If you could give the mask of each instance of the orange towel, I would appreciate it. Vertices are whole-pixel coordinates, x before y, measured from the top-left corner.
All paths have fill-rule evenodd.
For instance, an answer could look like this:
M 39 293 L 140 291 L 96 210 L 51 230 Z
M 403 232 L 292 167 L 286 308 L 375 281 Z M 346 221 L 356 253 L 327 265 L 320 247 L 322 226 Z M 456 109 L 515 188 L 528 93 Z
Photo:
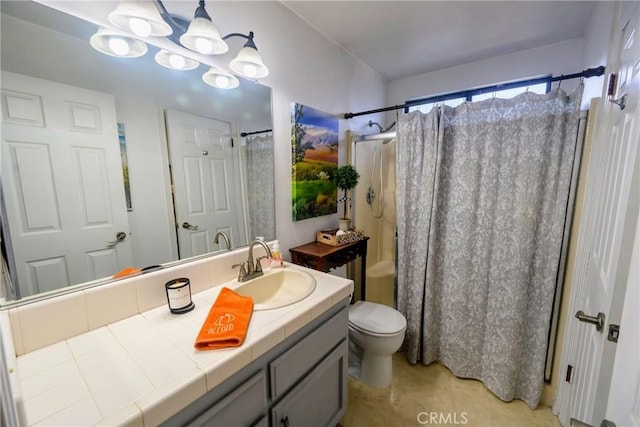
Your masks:
M 198 350 L 218 349 L 219 348 L 240 346 L 244 341 L 249 324 L 253 311 L 254 303 L 252 298 L 239 295 L 226 287 L 223 287 L 218 297 L 211 308 L 193 346 Z
M 117 279 L 115 278 L 120 278 L 136 274 L 141 272 L 141 269 L 137 268 L 133 268 L 129 267 L 130 268 L 126 268 L 115 274 L 112 278 Z

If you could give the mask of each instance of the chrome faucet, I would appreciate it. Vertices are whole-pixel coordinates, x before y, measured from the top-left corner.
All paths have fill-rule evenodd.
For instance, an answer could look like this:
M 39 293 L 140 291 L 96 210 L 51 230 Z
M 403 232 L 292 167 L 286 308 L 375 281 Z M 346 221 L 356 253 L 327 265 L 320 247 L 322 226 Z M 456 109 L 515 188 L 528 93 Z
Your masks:
M 216 233 L 214 240 L 214 244 L 219 244 L 219 237 L 221 236 L 224 238 L 226 246 L 226 250 L 230 252 L 231 248 L 230 240 L 226 233 L 220 231 Z
M 249 246 L 248 257 L 247 261 L 233 265 L 232 268 L 240 267 L 238 279 L 239 282 L 243 282 L 263 275 L 261 263 L 261 259 L 273 257 L 271 251 L 268 245 L 262 240 L 254 240 Z M 267 255 L 256 258 L 254 264 L 253 253 L 253 248 L 256 244 L 261 245 L 265 250 Z

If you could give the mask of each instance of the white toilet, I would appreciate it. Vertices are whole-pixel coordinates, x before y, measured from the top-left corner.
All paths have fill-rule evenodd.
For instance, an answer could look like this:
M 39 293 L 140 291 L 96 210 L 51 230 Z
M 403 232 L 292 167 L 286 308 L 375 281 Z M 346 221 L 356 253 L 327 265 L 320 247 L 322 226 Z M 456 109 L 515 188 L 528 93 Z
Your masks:
M 391 384 L 392 376 L 392 355 L 399 349 L 403 342 L 406 329 L 406 318 L 398 311 L 386 305 L 363 301 L 358 301 L 349 307 L 349 334 L 350 342 L 349 365 L 349 375 L 366 385 L 372 387 L 385 387 Z

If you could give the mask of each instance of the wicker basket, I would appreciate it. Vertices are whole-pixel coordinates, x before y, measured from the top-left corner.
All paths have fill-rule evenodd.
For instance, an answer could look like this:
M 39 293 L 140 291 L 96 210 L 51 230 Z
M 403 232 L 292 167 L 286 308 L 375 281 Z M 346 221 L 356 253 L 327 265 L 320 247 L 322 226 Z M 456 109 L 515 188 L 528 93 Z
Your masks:
M 361 230 L 353 229 L 348 231 L 343 234 L 337 234 L 339 228 L 323 230 L 317 232 L 316 239 L 317 242 L 333 246 L 339 246 L 358 241 L 364 239 L 364 234 Z

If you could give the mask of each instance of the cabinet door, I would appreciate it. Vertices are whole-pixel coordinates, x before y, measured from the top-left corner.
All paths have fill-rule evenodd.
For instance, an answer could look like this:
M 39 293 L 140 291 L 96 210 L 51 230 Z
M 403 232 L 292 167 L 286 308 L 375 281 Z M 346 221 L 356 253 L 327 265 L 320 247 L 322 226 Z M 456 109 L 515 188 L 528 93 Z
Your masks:
M 201 415 L 189 425 L 192 426 L 223 426 L 228 427 L 239 426 L 263 425 L 264 421 L 258 419 L 266 412 L 267 402 L 267 391 L 266 376 L 263 370 L 250 379 L 243 383 L 223 399 Z
M 271 397 L 274 401 L 287 392 L 302 377 L 321 361 L 326 354 L 348 335 L 348 310 L 344 309 L 320 327 L 279 357 L 270 363 L 270 381 Z
M 261 419 L 251 426 L 252 427 L 269 427 L 269 418 L 266 414 L 265 416 L 261 418 Z
M 272 427 L 335 426 L 340 420 L 346 411 L 347 399 L 347 386 L 346 379 L 348 348 L 347 340 L 343 340 L 341 344 L 336 348 L 312 371 L 276 405 L 271 410 Z

